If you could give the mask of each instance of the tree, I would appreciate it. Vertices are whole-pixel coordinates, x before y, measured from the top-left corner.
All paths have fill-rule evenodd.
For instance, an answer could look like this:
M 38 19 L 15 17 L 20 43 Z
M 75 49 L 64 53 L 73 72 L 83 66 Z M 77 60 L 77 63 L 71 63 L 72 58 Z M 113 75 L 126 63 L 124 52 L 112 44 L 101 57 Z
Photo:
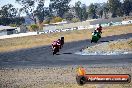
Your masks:
M 116 12 L 119 17 L 122 17 L 124 14 L 123 8 L 123 4 L 120 4 L 120 6 L 117 10 Z
M 22 12 L 26 13 L 26 16 L 27 14 L 29 18 L 34 21 L 35 25 L 36 23 L 35 10 L 35 2 L 37 1 L 33 0 L 16 0 L 16 2 L 17 2 L 23 7 L 19 10 Z
M 81 2 L 79 1 L 75 3 L 75 11 L 79 19 L 82 21 L 82 15 Z
M 4 26 L 9 25 L 16 25 L 16 26 L 20 25 L 25 22 L 25 19 L 23 17 L 19 17 L 17 16 L 18 14 L 18 10 L 15 8 L 14 7 L 12 4 L 9 4 L 2 6 L 0 10 L 1 17 L 0 18 L 0 25 L 6 25 Z
M 39 23 L 42 23 L 43 22 L 45 13 L 44 14 L 45 10 L 44 5 L 44 1 L 42 0 L 40 0 L 36 9 L 34 12 L 35 16 L 37 16 Z
M 52 13 L 56 12 L 57 16 L 62 17 L 63 17 L 64 13 L 68 11 L 69 7 L 69 4 L 71 0 L 50 0 L 50 6 L 49 4 L 50 12 L 54 12 Z
M 6 18 L 9 17 L 11 18 L 16 16 L 17 14 L 17 9 L 12 6 L 14 5 L 10 4 L 8 4 L 3 6 L 2 5 L 0 12 L 1 16 Z
M 97 6 L 93 4 L 90 4 L 88 12 L 89 14 L 92 18 L 93 19 L 97 18 L 97 13 L 96 15 L 97 11 Z
M 38 19 L 39 23 L 42 23 L 44 21 L 45 17 L 49 17 L 50 13 L 49 8 L 44 6 L 44 0 L 40 0 L 37 7 L 35 11 L 35 14 Z
M 85 4 L 82 4 L 82 18 L 83 22 L 85 20 L 87 20 L 88 16 L 87 8 Z
M 19 26 L 20 25 L 24 23 L 25 21 L 26 20 L 22 17 L 16 17 L 12 18 L 6 17 L 8 18 L 2 17 L 0 17 L 0 25 L 6 25 L 4 26 L 12 24 L 15 25 Z
M 132 12 L 132 0 L 124 0 L 123 6 L 124 12 L 126 16 L 129 16 L 130 12 Z
M 87 19 L 88 17 L 87 8 L 85 4 L 83 4 L 79 1 L 75 3 L 75 10 L 77 15 L 81 22 L 82 21 L 83 21 Z
M 101 9 L 98 13 L 99 17 L 102 18 L 103 14 L 103 10 Z
M 103 9 L 104 15 L 106 20 L 107 16 L 107 15 L 109 11 L 108 5 L 106 5 Z
M 118 17 L 116 16 L 120 14 L 119 13 L 121 13 L 122 8 L 121 10 L 120 6 L 121 8 L 121 4 L 120 0 L 108 0 L 108 3 L 111 14 L 112 12 L 112 17 Z M 116 12 L 120 12 L 118 13 Z

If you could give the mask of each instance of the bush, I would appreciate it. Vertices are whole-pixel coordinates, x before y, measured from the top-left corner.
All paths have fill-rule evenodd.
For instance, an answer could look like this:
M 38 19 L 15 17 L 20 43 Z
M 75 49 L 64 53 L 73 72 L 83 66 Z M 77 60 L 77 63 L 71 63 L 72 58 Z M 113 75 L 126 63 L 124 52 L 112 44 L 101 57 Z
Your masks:
M 61 22 L 63 19 L 60 17 L 55 17 L 49 22 L 52 23 Z
M 73 22 L 75 23 L 81 21 L 77 18 L 73 18 L 72 21 Z
M 45 24 L 49 24 L 50 22 L 50 20 L 46 20 L 42 23 Z
M 17 25 L 15 24 L 9 24 L 9 26 L 13 27 L 17 27 Z
M 39 26 L 37 24 L 33 24 L 31 25 L 30 26 L 30 31 L 38 31 L 39 30 Z

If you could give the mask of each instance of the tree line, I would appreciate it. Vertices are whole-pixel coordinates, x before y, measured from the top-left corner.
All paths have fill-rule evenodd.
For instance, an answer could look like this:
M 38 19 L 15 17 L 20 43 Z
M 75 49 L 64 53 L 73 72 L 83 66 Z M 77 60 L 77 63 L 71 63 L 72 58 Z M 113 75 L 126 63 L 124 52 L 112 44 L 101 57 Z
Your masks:
M 16 3 L 20 4 L 22 8 L 19 9 L 15 8 L 14 7 L 12 4 L 8 4 L 1 7 L 0 12 L 0 25 L 4 25 L 15 24 L 19 25 L 24 23 L 24 21 L 25 21 L 23 17 L 20 17 L 21 14 L 25 13 L 35 24 L 39 23 L 40 24 L 44 22 L 46 23 L 55 22 L 57 21 L 55 20 L 60 20 L 65 19 L 68 21 L 76 22 L 77 21 L 84 21 L 88 19 L 95 19 L 105 17 L 103 18 L 108 18 L 107 15 L 107 14 L 111 13 L 112 14 L 111 17 L 114 17 L 129 16 L 132 11 L 132 0 L 122 0 L 124 1 L 118 0 L 108 0 L 107 3 L 92 3 L 88 6 L 85 5 L 87 4 L 82 4 L 80 1 L 76 2 L 74 6 L 71 6 L 69 3 L 72 1 L 70 0 L 50 0 L 49 6 L 47 8 L 45 5 L 45 0 L 16 0 Z M 72 8 L 76 16 L 76 18 L 75 18 L 73 13 L 68 11 Z
M 19 17 L 18 15 L 19 13 L 17 8 L 13 8 L 15 7 L 11 4 L 7 4 L 7 5 L 2 6 L 0 10 L 0 25 L 9 25 L 16 24 L 13 26 L 17 26 L 20 25 L 25 22 L 25 19 L 23 17 Z

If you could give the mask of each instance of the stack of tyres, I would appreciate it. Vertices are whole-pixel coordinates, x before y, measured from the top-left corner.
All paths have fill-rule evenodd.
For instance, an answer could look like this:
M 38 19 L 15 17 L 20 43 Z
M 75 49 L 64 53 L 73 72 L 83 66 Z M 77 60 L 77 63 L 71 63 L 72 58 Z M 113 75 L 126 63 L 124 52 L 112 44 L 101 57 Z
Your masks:
M 99 32 L 95 33 L 97 34 L 92 35 L 92 37 L 91 44 L 93 42 L 97 43 L 97 42 L 101 37 L 101 33 Z

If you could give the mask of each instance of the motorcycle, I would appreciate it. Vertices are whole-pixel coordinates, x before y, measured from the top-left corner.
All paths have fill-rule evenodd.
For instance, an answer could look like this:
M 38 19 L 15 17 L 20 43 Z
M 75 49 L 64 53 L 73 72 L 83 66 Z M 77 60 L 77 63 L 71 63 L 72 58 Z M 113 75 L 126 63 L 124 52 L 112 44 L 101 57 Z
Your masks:
M 61 37 L 61 39 L 58 39 L 55 43 L 57 44 L 52 44 L 52 47 L 53 55 L 58 53 L 56 52 L 59 52 L 59 48 L 60 49 L 63 47 L 64 43 L 64 37 Z
M 92 35 L 91 44 L 93 42 L 97 43 L 97 42 L 101 37 L 101 32 L 95 32 L 97 33 L 92 33 Z
M 55 46 L 51 49 L 53 49 L 53 55 L 58 53 L 56 52 L 59 52 L 59 46 Z

